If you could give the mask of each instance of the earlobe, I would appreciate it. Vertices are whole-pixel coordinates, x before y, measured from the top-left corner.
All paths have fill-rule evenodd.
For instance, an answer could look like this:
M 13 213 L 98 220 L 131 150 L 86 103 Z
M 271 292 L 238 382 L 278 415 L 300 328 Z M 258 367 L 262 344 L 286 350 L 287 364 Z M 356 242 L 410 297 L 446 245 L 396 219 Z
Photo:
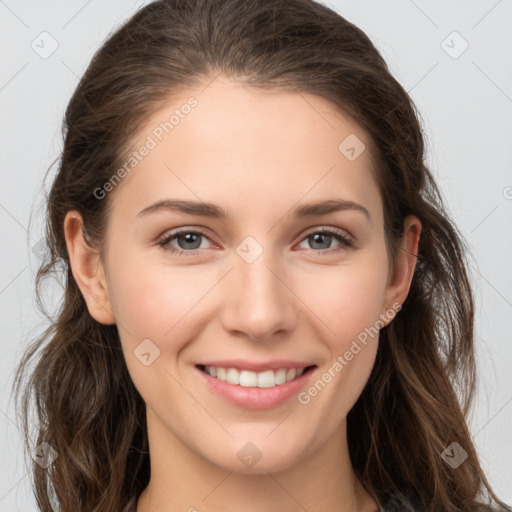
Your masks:
M 114 324 L 115 320 L 111 303 L 105 272 L 100 259 L 100 252 L 87 243 L 83 234 L 83 221 L 81 215 L 76 211 L 69 211 L 66 216 L 64 222 L 64 231 L 72 274 L 83 296 L 90 314 L 98 322 L 104 324 Z
M 420 221 L 416 216 L 410 215 L 405 218 L 402 240 L 396 256 L 397 260 L 394 272 L 390 277 L 386 291 L 385 307 L 390 308 L 392 304 L 403 304 L 406 299 L 409 292 L 416 265 L 420 237 L 422 226 Z

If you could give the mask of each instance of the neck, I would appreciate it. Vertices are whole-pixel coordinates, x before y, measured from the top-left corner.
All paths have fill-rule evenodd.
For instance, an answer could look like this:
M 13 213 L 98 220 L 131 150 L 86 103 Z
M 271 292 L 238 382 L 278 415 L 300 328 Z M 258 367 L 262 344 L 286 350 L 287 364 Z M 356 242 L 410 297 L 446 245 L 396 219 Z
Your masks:
M 268 512 L 295 511 L 321 512 L 334 509 L 340 512 L 378 512 L 378 506 L 357 479 L 350 462 L 346 433 L 346 421 L 313 455 L 301 459 L 287 469 L 271 473 L 260 467 L 257 473 L 238 473 L 211 463 L 183 444 L 154 416 L 148 408 L 147 415 L 151 465 L 151 480 L 139 498 L 137 512 L 237 512 L 251 509 L 251 505 Z

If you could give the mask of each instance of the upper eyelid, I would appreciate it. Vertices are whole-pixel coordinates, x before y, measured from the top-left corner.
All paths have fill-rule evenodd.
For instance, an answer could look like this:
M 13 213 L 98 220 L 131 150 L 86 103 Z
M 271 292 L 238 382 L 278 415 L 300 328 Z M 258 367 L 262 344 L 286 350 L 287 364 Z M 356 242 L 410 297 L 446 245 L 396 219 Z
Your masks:
M 162 235 L 157 238 L 157 243 L 172 239 L 182 234 L 193 233 L 197 233 L 203 236 L 213 242 L 212 237 L 208 234 L 201 228 L 177 228 L 176 230 L 172 230 L 168 232 L 166 232 Z
M 352 241 L 355 238 L 348 231 L 342 228 L 333 227 L 325 226 L 320 226 L 318 227 L 314 227 L 307 230 L 302 234 L 303 238 L 309 235 L 309 234 L 324 231 L 331 231 Z

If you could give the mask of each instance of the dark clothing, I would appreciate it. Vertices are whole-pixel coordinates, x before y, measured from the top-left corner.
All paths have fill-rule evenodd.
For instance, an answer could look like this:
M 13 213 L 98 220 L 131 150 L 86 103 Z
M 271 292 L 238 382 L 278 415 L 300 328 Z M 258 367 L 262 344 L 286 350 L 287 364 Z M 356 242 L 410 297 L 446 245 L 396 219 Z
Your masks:
M 415 502 L 414 498 L 409 498 L 402 496 L 394 496 L 386 501 L 381 508 L 379 512 L 420 512 L 420 510 Z

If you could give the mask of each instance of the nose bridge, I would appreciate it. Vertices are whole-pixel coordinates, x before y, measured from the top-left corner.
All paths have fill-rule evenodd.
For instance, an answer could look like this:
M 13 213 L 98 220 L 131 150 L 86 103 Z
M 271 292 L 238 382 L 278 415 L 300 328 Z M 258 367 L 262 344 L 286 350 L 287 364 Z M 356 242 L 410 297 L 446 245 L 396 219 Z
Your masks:
M 252 338 L 259 339 L 270 337 L 277 331 L 290 329 L 296 320 L 296 310 L 297 306 L 292 293 L 281 280 L 285 281 L 282 263 L 271 248 L 265 248 L 254 237 L 247 237 L 237 246 L 234 261 L 234 267 L 230 275 L 228 292 L 222 313 L 223 322 L 226 329 L 240 331 L 245 333 Z

